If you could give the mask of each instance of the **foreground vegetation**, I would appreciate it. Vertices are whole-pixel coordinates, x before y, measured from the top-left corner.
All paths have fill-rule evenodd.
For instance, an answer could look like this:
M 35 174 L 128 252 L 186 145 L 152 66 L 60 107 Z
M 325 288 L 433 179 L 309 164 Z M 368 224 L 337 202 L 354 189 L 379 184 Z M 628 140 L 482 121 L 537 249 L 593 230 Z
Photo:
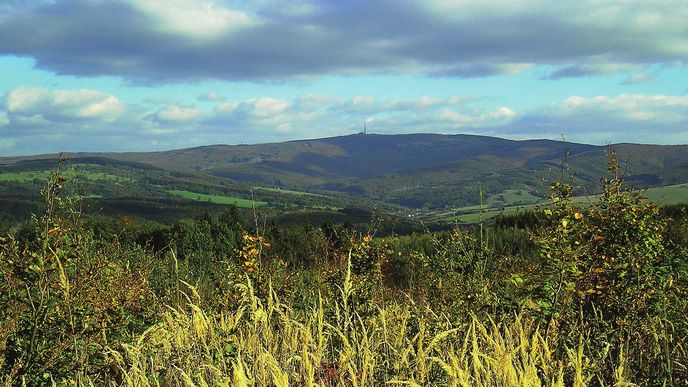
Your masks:
M 670 218 L 636 192 L 625 190 L 614 153 L 610 152 L 609 177 L 602 182 L 602 197 L 584 209 L 572 200 L 573 185 L 563 180 L 551 184 L 551 205 L 539 211 L 535 228 L 505 227 L 456 228 L 450 231 L 381 238 L 375 236 L 376 219 L 367 231 L 334 224 L 285 227 L 262 222 L 259 213 L 247 220 L 237 209 L 180 221 L 169 227 L 109 218 L 84 219 L 77 198 L 63 195 L 65 179 L 56 172 L 43 192 L 44 213 L 0 240 L 0 383 L 7 385 L 251 385 L 364 386 L 381 384 L 483 386 L 685 385 L 688 381 L 688 217 L 679 211 Z

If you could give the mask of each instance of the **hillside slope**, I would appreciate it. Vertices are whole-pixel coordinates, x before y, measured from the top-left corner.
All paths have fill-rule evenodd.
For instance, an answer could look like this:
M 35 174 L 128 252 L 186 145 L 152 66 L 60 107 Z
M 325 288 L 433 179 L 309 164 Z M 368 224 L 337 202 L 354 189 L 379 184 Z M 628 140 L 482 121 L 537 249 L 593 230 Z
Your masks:
M 523 189 L 537 196 L 546 194 L 546 181 L 559 175 L 561 161 L 566 153 L 568 166 L 584 192 L 593 193 L 605 171 L 605 147 L 548 140 L 530 140 L 518 141 L 484 136 L 424 134 L 392 135 L 357 135 L 253 145 L 215 145 L 160 152 L 134 153 L 83 153 L 68 155 L 77 158 L 96 157 L 152 166 L 166 170 L 213 176 L 264 185 L 314 191 L 335 191 L 352 193 L 401 205 L 433 208 L 478 203 L 480 194 L 491 195 L 513 189 Z M 669 146 L 630 144 L 617 144 L 616 148 L 621 160 L 628 160 L 626 171 L 630 181 L 639 185 L 658 186 L 688 182 L 688 145 Z M 0 163 L 12 163 L 33 158 L 0 159 Z M 32 158 L 56 157 L 45 155 Z

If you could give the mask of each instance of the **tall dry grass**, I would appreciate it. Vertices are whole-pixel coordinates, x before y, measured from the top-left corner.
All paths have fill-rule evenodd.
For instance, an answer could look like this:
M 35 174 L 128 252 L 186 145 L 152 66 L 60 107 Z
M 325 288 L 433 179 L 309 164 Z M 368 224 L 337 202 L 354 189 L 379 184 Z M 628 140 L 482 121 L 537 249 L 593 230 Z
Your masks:
M 210 314 L 199 308 L 192 286 L 185 308 L 169 308 L 164 314 L 162 321 L 145 332 L 133 344 L 110 350 L 109 355 L 120 379 L 112 383 L 133 386 L 179 385 L 190 386 L 366 386 L 388 384 L 392 385 L 507 386 L 581 386 L 603 384 L 596 377 L 582 345 L 562 351 L 557 349 L 556 333 L 545 335 L 535 324 L 517 315 L 508 323 L 481 322 L 471 316 L 462 322 L 455 322 L 409 303 L 380 306 L 374 316 L 364 319 L 352 310 L 348 303 L 352 290 L 351 278 L 347 275 L 337 300 L 328 305 L 322 298 L 306 313 L 299 313 L 281 302 L 272 290 L 264 301 L 255 296 L 250 280 L 237 287 L 243 294 L 241 306 L 236 310 Z M 616 385 L 629 385 L 624 378 L 623 359 L 618 360 Z

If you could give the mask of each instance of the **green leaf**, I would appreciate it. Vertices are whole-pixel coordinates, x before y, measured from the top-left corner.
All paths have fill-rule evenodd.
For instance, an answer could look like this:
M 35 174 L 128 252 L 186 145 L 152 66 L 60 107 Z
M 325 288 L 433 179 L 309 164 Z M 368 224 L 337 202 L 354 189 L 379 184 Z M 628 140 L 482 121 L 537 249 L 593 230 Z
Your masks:
M 512 273 L 511 276 L 511 281 L 514 285 L 519 286 L 523 284 L 524 282 L 524 281 L 520 274 L 516 273 Z

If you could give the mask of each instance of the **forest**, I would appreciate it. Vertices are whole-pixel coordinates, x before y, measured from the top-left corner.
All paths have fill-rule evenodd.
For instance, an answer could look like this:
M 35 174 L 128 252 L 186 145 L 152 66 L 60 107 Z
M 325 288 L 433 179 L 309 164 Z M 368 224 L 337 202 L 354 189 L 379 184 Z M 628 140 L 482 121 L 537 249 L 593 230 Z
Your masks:
M 273 385 L 336 386 L 407 385 L 493 386 L 686 385 L 688 380 L 688 216 L 682 205 L 664 209 L 624 183 L 624 172 L 611 149 L 597 199 L 586 204 L 573 200 L 576 185 L 564 175 L 549 184 L 549 205 L 535 206 L 531 212 L 502 216 L 491 222 L 399 234 L 383 229 L 390 218 L 374 213 L 366 225 L 349 222 L 277 222 L 266 218 L 259 207 L 241 209 L 231 205 L 211 205 L 187 218 L 165 223 L 117 215 L 85 213 L 83 196 L 70 189 L 70 179 L 57 168 L 38 188 L 42 203 L 30 206 L 31 220 L 8 228 L 0 238 L 0 382 L 4 385 L 253 386 Z

